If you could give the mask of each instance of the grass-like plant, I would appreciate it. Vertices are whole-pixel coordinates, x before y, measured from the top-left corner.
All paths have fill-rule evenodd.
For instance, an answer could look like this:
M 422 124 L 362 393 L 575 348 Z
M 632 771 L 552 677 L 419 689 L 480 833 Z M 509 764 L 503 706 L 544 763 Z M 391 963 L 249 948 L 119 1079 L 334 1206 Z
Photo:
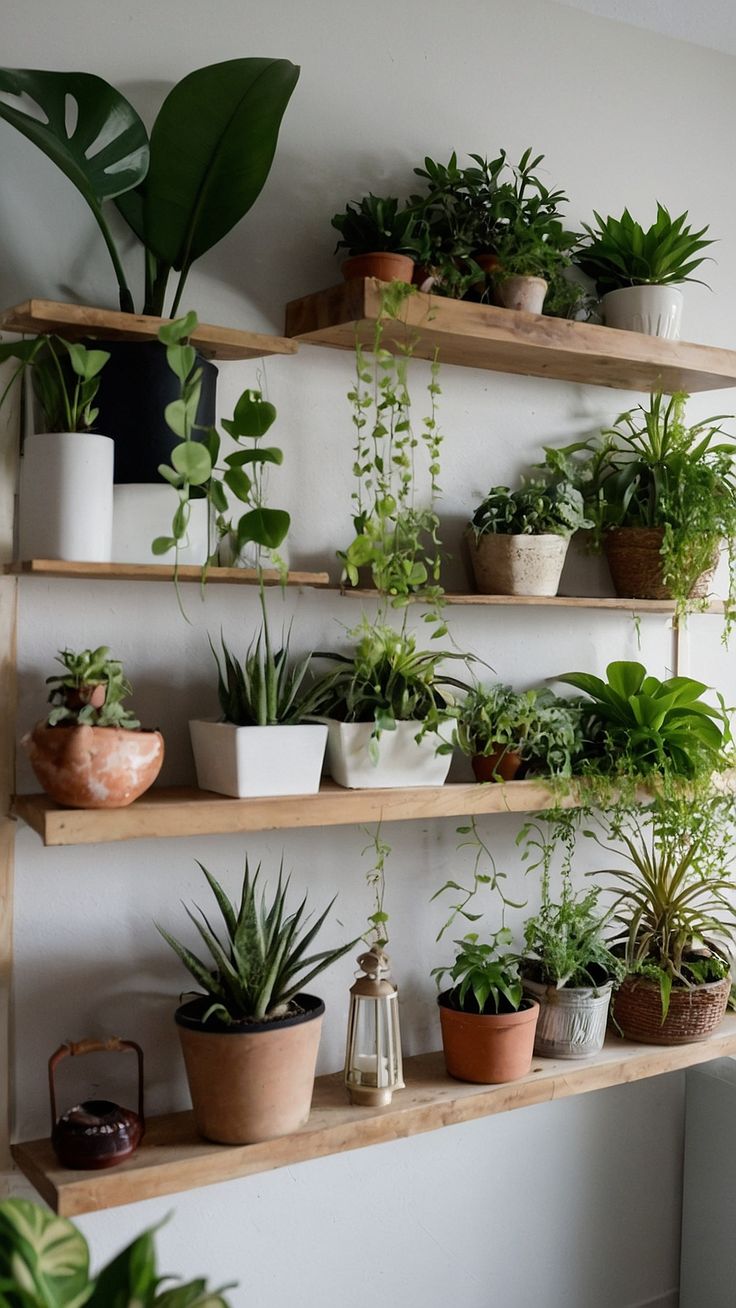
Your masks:
M 465 1013 L 492 1014 L 517 1011 L 524 999 L 517 956 L 507 950 L 514 940 L 509 928 L 503 928 L 490 937 L 489 942 L 483 942 L 477 932 L 471 932 L 461 939 L 454 941 L 458 951 L 452 966 L 439 966 L 433 969 L 431 974 L 440 986 L 447 977 L 453 983 L 448 997 L 450 1006 Z
M 515 490 L 502 486 L 492 487 L 473 515 L 471 525 L 477 540 L 488 534 L 529 535 L 551 534 L 569 537 L 576 531 L 593 525 L 586 517 L 582 492 L 570 481 L 565 480 L 547 483 L 540 479 L 530 479 Z
M 141 725 L 131 711 L 125 708 L 122 701 L 131 693 L 132 687 L 124 675 L 122 662 L 109 658 L 109 647 L 102 646 L 95 649 L 76 652 L 66 649 L 58 653 L 56 661 L 62 665 L 64 672 L 47 678 L 45 683 L 50 687 L 49 702 L 52 707 L 47 719 L 49 727 L 62 723 L 108 727 L 120 727 L 133 730 Z
M 522 971 L 536 981 L 559 988 L 597 987 L 609 980 L 622 980 L 625 970 L 622 961 L 612 953 L 604 934 L 610 923 L 612 913 L 603 914 L 598 907 L 599 889 L 592 889 L 581 895 L 575 895 L 566 880 L 559 904 L 545 899 L 538 912 L 524 923 L 525 948 Z
M 366 253 L 387 252 L 405 255 L 413 259 L 418 258 L 426 244 L 424 234 L 426 225 L 413 208 L 406 206 L 402 208 L 398 199 L 392 197 L 382 198 L 371 193 L 357 202 L 348 204 L 343 212 L 335 214 L 331 221 L 333 227 L 341 234 L 335 250 L 346 249 L 351 257 Z
M 452 743 L 441 745 L 438 752 L 447 752 L 457 746 L 466 757 L 488 757 L 500 749 L 520 754 L 529 771 L 549 776 L 568 777 L 572 775 L 574 762 L 582 747 L 581 711 L 578 705 L 556 696 L 548 689 L 533 689 L 518 693 L 508 685 L 497 683 L 488 686 L 476 685 L 455 710 Z
M 248 647 L 242 663 L 235 658 L 221 634 L 222 664 L 211 639 L 210 645 L 217 666 L 219 703 L 225 722 L 238 726 L 294 725 L 300 723 L 310 711 L 312 695 L 306 681 L 311 664 L 312 654 L 294 660 L 290 653 L 291 626 L 282 636 L 281 646 L 275 650 L 270 630 L 263 586 L 260 595 L 262 614 L 261 628 Z
M 657 217 L 651 227 L 644 229 L 625 208 L 620 220 L 609 216 L 604 218 L 594 211 L 597 228 L 582 224 L 589 239 L 578 256 L 577 261 L 582 270 L 594 280 L 601 295 L 613 290 L 648 284 L 657 285 L 677 284 L 699 280 L 691 276 L 705 260 L 699 252 L 714 242 L 705 238 L 708 226 L 696 231 L 687 223 L 688 211 L 673 219 L 662 203 L 657 203 Z
M 239 905 L 233 905 L 217 879 L 199 863 L 222 916 L 223 928 L 219 937 L 203 910 L 196 906 L 198 917 L 187 906 L 186 910 L 210 955 L 210 962 L 204 962 L 157 923 L 157 928 L 211 1002 L 201 1017 L 204 1026 L 211 1018 L 226 1025 L 239 1022 L 262 1021 L 289 1015 L 295 995 L 358 943 L 356 939 L 340 947 L 311 954 L 307 952 L 331 911 L 336 895 L 315 922 L 309 924 L 306 894 L 295 911 L 288 912 L 287 900 L 290 878 L 284 880 L 282 863 L 275 892 L 272 896 L 259 888 L 260 864 L 252 876 L 247 857 Z

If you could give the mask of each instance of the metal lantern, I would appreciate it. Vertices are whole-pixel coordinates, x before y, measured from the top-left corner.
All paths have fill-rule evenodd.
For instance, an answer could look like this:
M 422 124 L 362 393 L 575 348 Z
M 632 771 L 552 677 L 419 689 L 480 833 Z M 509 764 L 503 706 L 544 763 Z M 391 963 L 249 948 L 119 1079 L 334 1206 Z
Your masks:
M 404 1088 L 398 1009 L 398 989 L 390 979 L 389 959 L 379 947 L 374 947 L 357 958 L 362 973 L 351 987 L 344 1078 L 352 1103 L 359 1105 L 384 1106 L 391 1102 L 393 1091 Z

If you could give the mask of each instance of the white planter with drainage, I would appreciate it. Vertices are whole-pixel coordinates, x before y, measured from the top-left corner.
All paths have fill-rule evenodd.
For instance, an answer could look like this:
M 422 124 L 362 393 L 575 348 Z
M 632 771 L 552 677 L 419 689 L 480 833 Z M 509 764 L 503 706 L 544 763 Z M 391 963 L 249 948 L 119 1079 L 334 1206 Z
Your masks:
M 682 292 L 672 286 L 644 285 L 617 289 L 603 296 L 601 303 L 605 325 L 611 327 L 669 339 L 678 339 L 680 334 L 683 300 Z
M 344 723 L 328 719 L 327 772 L 339 784 L 348 788 L 393 788 L 443 785 L 449 770 L 451 755 L 437 755 L 436 750 L 441 738 L 436 733 L 429 733 L 418 742 L 415 738 L 422 725 L 419 721 L 397 722 L 395 731 L 381 731 L 378 743 L 378 761 L 374 764 L 369 753 L 369 743 L 373 728 L 373 723 Z
M 236 726 L 229 723 L 193 719 L 189 725 L 198 783 L 201 789 L 238 798 L 313 794 L 318 792 L 327 739 L 327 727 L 320 724 L 253 726 Z

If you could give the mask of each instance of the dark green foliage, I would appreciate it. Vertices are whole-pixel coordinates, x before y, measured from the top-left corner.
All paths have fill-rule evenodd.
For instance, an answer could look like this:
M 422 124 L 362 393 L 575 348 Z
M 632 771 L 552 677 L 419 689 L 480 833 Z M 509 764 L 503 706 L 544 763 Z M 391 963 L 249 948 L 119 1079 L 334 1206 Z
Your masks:
M 576 531 L 591 526 L 590 520 L 586 519 L 582 493 L 569 481 L 557 481 L 549 484 L 539 479 L 530 479 L 513 492 L 506 486 L 493 486 L 473 515 L 472 525 L 477 538 L 489 533 L 538 535 L 549 534 L 569 536 Z
M 17 359 L 19 364 L 0 397 L 0 409 L 13 385 L 29 369 L 35 395 L 43 416 L 44 432 L 87 432 L 93 428 L 99 411 L 92 407 L 100 385 L 100 373 L 110 357 L 108 352 L 84 347 L 54 335 L 43 335 L 0 345 L 0 364 L 9 359 Z M 68 367 L 64 367 L 64 355 L 68 356 Z
M 602 914 L 598 907 L 599 890 L 593 888 L 583 895 L 575 895 L 565 881 L 561 901 L 556 904 L 545 900 L 537 914 L 524 923 L 525 952 L 522 969 L 540 983 L 560 988 L 595 987 L 611 979 L 621 980 L 625 971 L 621 960 L 613 955 L 604 937 L 604 933 L 610 922 L 611 913 Z
M 442 745 L 439 752 L 447 752 L 456 746 L 468 757 L 492 755 L 499 748 L 520 754 L 526 765 L 526 772 L 550 776 L 570 777 L 583 743 L 581 722 L 582 712 L 579 705 L 556 696 L 548 689 L 534 689 L 524 692 L 515 692 L 509 685 L 498 684 L 474 687 L 455 711 L 452 744 Z
M 345 249 L 352 256 L 366 253 L 389 252 L 406 255 L 416 260 L 426 247 L 426 225 L 411 207 L 400 208 L 399 199 L 375 197 L 372 193 L 355 203 L 349 203 L 344 212 L 335 214 L 331 221 L 333 226 L 341 234 L 335 250 Z
M 625 209 L 620 219 L 603 218 L 595 211 L 597 230 L 583 223 L 588 239 L 577 258 L 577 262 L 584 272 L 594 280 L 601 295 L 616 289 L 647 284 L 664 285 L 696 280 L 690 275 L 705 261 L 697 253 L 714 242 L 704 238 L 708 227 L 695 232 L 687 223 L 688 211 L 673 220 L 665 207 L 658 202 L 656 221 L 646 231 Z
M 434 968 L 431 973 L 439 987 L 448 976 L 453 983 L 449 1001 L 453 1008 L 469 1013 L 492 1014 L 517 1011 L 522 1004 L 523 996 L 517 956 L 504 950 L 513 943 L 509 929 L 503 928 L 490 937 L 489 943 L 483 943 L 476 932 L 468 933 L 463 939 L 454 941 L 458 951 L 453 965 Z

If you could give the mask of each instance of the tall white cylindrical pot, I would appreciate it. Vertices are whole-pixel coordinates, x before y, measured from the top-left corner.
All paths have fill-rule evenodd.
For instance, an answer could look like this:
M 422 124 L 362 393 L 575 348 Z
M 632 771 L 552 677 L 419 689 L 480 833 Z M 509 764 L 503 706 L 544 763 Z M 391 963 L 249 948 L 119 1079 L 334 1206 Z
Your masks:
M 98 434 L 61 432 L 31 434 L 25 439 L 20 475 L 19 518 L 19 555 L 21 559 L 49 559 L 90 562 L 110 562 L 112 541 L 114 441 Z
M 644 285 L 621 288 L 603 295 L 601 302 L 605 326 L 671 339 L 679 339 L 683 300 L 682 292 L 675 287 L 667 285 Z

